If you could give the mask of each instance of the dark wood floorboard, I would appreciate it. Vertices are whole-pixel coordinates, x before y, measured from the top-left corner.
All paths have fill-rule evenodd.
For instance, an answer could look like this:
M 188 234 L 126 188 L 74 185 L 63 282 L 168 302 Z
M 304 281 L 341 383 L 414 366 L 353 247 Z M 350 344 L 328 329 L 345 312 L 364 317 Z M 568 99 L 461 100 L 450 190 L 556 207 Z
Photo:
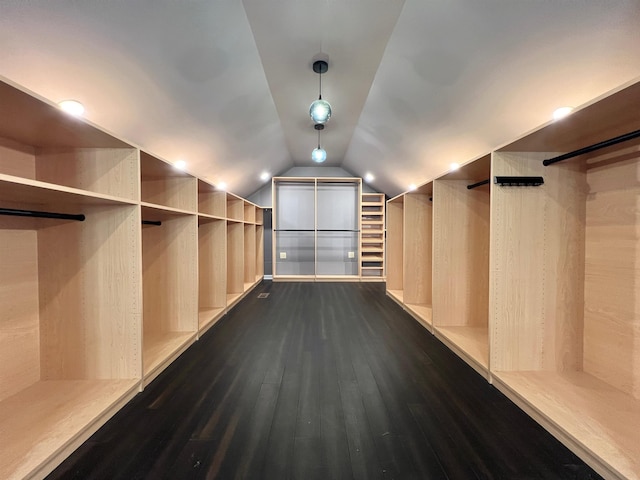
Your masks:
M 527 479 L 599 480 L 599 476 L 444 346 L 384 294 L 384 283 L 278 283 L 264 282 L 55 470 L 48 479 L 276 479 L 280 480 L 341 479 Z M 265 300 L 256 297 L 261 292 L 271 293 Z

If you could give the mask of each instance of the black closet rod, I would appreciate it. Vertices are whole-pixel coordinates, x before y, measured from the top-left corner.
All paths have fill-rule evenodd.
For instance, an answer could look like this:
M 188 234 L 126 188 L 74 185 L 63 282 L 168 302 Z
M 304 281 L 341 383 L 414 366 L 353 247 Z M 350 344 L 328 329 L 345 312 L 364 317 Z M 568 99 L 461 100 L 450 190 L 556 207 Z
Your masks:
M 48 212 L 41 211 L 23 210 L 16 209 L 0 208 L 0 215 L 17 216 L 37 218 L 43 218 L 58 219 L 80 221 L 85 221 L 85 215 L 81 214 L 68 214 Z
M 160 221 L 142 220 L 142 224 L 144 225 L 148 225 L 161 226 L 162 224 L 162 222 Z
M 616 137 L 576 150 L 553 158 L 543 160 L 543 165 L 546 166 L 568 159 L 587 153 L 611 146 L 623 142 L 639 137 L 640 137 L 640 129 L 632 132 Z
M 483 185 L 489 184 L 490 180 L 491 179 L 487 179 L 470 185 L 467 185 L 467 189 L 473 189 Z

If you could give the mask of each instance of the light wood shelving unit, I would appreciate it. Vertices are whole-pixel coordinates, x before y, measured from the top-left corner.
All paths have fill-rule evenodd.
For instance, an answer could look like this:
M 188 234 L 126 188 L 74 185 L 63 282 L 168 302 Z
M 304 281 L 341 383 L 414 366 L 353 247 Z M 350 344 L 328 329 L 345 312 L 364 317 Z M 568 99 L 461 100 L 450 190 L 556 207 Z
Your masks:
M 442 341 L 483 375 L 488 377 L 489 367 L 489 335 L 488 330 L 490 193 L 491 156 L 487 155 L 464 166 L 459 170 L 448 174 L 434 181 L 433 196 L 437 203 L 434 209 L 433 302 L 434 332 Z M 486 180 L 487 184 L 473 186 Z
M 640 83 L 631 84 L 577 109 L 565 119 L 544 126 L 433 181 L 433 334 L 607 479 L 640 479 L 640 312 L 638 302 L 640 244 L 638 233 L 640 214 L 640 139 L 629 140 L 544 167 L 541 161 L 640 130 Z M 430 214 L 412 191 L 387 201 L 387 294 L 409 311 L 416 279 L 412 274 L 426 255 Z M 542 186 L 500 185 L 496 177 L 544 177 Z M 487 179 L 491 182 L 469 190 L 466 186 Z M 428 259 L 418 269 L 428 270 Z
M 0 81 L 0 200 L 0 208 L 70 215 L 84 215 L 84 220 L 0 215 L 0 432 L 0 478 L 43 478 L 164 369 L 231 305 L 226 304 L 227 194 L 184 172 L 180 172 L 158 158 L 84 121 L 66 115 L 53 105 L 5 81 Z M 261 253 L 257 232 L 262 223 L 261 208 L 240 199 L 242 228 L 245 207 L 251 226 L 256 229 L 252 260 L 256 264 Z M 257 265 L 252 287 L 259 281 Z M 201 315 L 206 308 L 216 312 Z
M 405 195 L 400 195 L 388 201 L 386 213 L 387 219 L 386 253 L 387 259 L 386 266 L 387 270 L 386 279 L 386 291 L 389 296 L 401 305 L 404 305 L 403 295 L 404 283 L 404 205 Z
M 433 184 L 428 183 L 405 195 L 404 201 L 403 268 L 403 303 L 408 312 L 426 328 L 431 331 L 433 326 L 432 317 L 432 245 L 433 219 L 432 196 Z
M 385 198 L 384 194 L 376 193 L 362 193 L 361 208 L 361 225 L 360 229 L 361 243 L 361 270 L 360 275 L 362 280 L 371 281 L 384 281 L 385 277 Z
M 227 303 L 226 282 L 227 278 L 226 251 L 226 215 L 227 197 L 226 192 L 219 190 L 207 183 L 199 179 L 198 186 L 199 214 L 198 218 L 199 302 L 199 334 L 202 334 L 217 322 L 226 312 Z

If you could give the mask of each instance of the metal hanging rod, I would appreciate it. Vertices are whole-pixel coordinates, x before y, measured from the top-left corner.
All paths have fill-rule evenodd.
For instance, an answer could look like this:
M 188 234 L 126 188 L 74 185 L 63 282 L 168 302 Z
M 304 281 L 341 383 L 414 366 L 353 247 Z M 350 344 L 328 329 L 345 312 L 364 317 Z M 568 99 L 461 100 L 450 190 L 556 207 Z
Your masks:
M 553 158 L 543 160 L 543 165 L 546 166 L 581 155 L 587 153 L 611 146 L 613 145 L 640 137 L 640 129 L 632 132 L 597 143 Z
M 148 225 L 161 226 L 162 224 L 162 222 L 160 221 L 142 220 L 142 224 L 144 225 Z
M 467 185 L 467 189 L 473 189 L 483 185 L 489 184 L 490 183 L 490 179 L 488 179 L 469 185 Z
M 80 221 L 84 221 L 86 217 L 82 214 L 70 214 L 47 212 L 42 211 L 22 210 L 16 209 L 0 208 L 0 215 L 15 216 L 38 218 L 45 218 Z

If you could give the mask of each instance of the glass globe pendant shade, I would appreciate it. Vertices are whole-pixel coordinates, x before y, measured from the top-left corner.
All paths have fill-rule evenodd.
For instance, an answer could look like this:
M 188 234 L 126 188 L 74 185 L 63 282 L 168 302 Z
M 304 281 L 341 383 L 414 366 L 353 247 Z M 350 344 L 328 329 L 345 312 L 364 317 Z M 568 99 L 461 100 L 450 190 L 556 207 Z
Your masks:
M 309 111 L 310 116 L 315 124 L 324 124 L 330 119 L 331 115 L 331 106 L 326 100 L 318 99 L 311 104 Z
M 311 157 L 313 161 L 317 163 L 321 163 L 325 161 L 327 155 L 325 150 L 319 147 L 313 150 L 312 153 Z

